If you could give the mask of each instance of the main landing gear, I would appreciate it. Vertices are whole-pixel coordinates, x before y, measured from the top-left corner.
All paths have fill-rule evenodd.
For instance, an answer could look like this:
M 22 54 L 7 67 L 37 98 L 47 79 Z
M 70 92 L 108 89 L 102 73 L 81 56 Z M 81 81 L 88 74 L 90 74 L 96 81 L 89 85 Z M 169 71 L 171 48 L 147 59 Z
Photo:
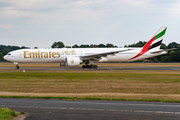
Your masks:
M 96 65 L 83 65 L 82 68 L 98 68 L 98 66 Z
M 97 65 L 93 65 L 94 63 L 94 61 L 85 60 L 82 62 L 86 64 L 81 67 L 84 68 L 96 68 L 97 70 L 98 66 Z

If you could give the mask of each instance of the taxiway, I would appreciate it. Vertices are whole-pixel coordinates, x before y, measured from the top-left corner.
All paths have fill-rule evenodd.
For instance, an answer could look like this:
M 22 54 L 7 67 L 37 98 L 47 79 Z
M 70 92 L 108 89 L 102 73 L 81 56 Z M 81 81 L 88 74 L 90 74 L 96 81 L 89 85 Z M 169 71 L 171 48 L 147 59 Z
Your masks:
M 17 111 L 21 112 L 21 111 L 25 112 L 26 117 L 25 120 L 34 119 L 88 119 L 139 119 L 157 119 L 162 120 L 160 119 L 166 120 L 179 119 L 180 115 L 180 104 L 178 103 L 165 103 L 143 102 L 134 102 L 112 101 L 91 101 L 87 100 L 69 101 L 62 100 L 42 99 L 14 99 L 0 98 L 0 107 L 6 107 L 17 110 Z

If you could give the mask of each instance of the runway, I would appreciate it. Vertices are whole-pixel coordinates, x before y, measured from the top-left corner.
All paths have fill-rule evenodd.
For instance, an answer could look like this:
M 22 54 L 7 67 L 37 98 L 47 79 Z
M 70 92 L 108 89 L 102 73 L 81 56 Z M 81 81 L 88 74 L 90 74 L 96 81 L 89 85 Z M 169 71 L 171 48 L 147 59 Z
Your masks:
M 0 98 L 0 107 L 7 107 L 13 109 L 14 109 L 20 112 L 22 111 L 26 113 L 26 119 L 44 119 L 46 115 L 46 119 L 117 119 L 160 119 L 158 120 L 165 119 L 179 119 L 180 115 L 180 104 L 178 103 L 165 103 L 143 102 L 134 102 L 112 101 L 90 101 L 86 100 L 70 101 L 61 100 L 43 99 L 14 99 Z
M 171 67 L 100 67 L 96 69 L 94 68 L 89 68 L 73 67 L 20 67 L 19 71 L 20 70 L 61 70 L 68 71 L 70 70 L 75 71 L 79 70 L 77 71 L 90 71 L 105 70 L 180 70 L 180 67 L 175 67 L 169 66 Z M 17 70 L 13 67 L 0 67 L 0 70 Z

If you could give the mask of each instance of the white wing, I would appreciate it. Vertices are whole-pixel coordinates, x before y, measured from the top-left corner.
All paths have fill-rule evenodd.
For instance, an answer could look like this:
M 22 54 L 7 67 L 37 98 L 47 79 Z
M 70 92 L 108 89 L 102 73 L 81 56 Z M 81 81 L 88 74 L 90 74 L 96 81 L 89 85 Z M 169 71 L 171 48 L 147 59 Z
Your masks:
M 95 53 L 96 54 L 84 55 L 83 55 L 79 57 L 83 60 L 98 60 L 102 58 L 100 57 L 107 57 L 107 55 L 115 55 L 116 53 L 123 52 L 131 50 L 134 50 L 132 49 L 128 49 L 124 50 L 114 51 L 109 52 Z

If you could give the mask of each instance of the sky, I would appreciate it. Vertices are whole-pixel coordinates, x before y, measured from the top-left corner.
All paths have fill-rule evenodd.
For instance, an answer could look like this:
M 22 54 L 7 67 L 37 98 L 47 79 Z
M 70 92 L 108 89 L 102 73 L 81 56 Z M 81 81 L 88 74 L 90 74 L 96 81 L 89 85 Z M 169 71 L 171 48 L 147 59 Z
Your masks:
M 167 26 L 168 28 L 164 37 L 163 43 L 167 45 L 172 42 L 180 43 L 180 35 L 179 37 L 180 30 L 180 26 L 178 26 L 180 23 L 180 0 L 0 0 L 0 45 L 10 45 L 32 47 L 45 48 L 49 48 L 55 42 L 61 41 L 67 46 L 77 45 L 84 44 L 104 44 L 111 43 L 119 47 L 123 47 L 140 41 L 148 41 L 158 30 L 162 26 Z

